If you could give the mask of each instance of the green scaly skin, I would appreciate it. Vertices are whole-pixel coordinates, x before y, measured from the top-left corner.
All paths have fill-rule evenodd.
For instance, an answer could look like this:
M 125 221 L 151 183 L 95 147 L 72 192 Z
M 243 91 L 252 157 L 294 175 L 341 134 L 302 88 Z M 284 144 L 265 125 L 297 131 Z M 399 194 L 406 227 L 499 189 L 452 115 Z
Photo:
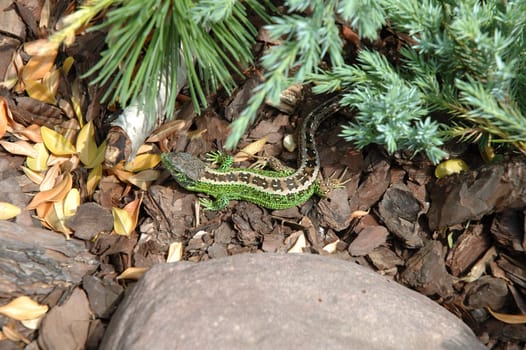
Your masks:
M 245 200 L 270 209 L 286 209 L 302 204 L 314 194 L 321 196 L 326 194 L 322 185 L 319 156 L 315 145 L 314 134 L 320 123 L 325 119 L 339 110 L 338 98 L 332 98 L 317 108 L 306 117 L 301 126 L 299 137 L 299 147 L 298 170 L 287 168 L 274 158 L 269 159 L 269 164 L 274 170 L 265 170 L 245 168 L 232 168 L 233 158 L 220 152 L 212 152 L 207 155 L 207 160 L 218 167 L 213 168 L 196 157 L 184 152 L 174 153 L 163 153 L 161 157 L 163 164 L 181 186 L 190 191 L 204 193 L 214 197 L 215 201 L 204 199 L 199 200 L 206 210 L 219 210 L 225 208 L 231 200 Z

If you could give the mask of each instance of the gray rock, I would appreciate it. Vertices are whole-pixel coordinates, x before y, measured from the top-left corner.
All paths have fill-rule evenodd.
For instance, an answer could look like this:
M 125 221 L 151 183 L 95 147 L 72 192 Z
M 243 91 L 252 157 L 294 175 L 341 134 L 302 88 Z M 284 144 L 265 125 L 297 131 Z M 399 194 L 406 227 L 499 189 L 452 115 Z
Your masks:
M 243 254 L 196 264 L 186 262 L 158 265 L 148 272 L 125 299 L 113 317 L 100 349 L 158 349 L 385 349 L 485 349 L 467 326 L 446 310 L 427 298 L 356 264 L 334 258 L 313 255 Z

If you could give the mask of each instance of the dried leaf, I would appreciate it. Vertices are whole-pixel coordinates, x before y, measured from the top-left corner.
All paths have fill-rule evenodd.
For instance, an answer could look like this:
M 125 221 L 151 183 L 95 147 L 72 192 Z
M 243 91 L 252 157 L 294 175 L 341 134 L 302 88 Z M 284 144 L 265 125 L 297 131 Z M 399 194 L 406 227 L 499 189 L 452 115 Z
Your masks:
M 72 232 L 66 225 L 66 218 L 64 212 L 63 201 L 53 202 L 52 208 L 43 219 L 49 226 L 53 230 L 61 233 L 65 235 L 65 238 L 69 240 Z
M 181 261 L 183 256 L 183 243 L 181 242 L 173 242 L 169 247 L 168 254 L 166 262 L 169 263 L 174 262 Z
M 26 138 L 34 143 L 43 143 L 42 136 L 40 130 L 41 126 L 36 124 L 32 124 L 27 127 L 20 129 L 22 130 L 17 130 L 15 134 L 18 136 L 21 136 Z
M 185 123 L 183 120 L 174 120 L 164 124 L 153 132 L 148 138 L 145 142 L 159 142 L 168 138 L 168 137 L 178 133 L 184 127 Z
M 34 80 L 24 80 L 26 91 L 30 97 L 36 100 L 54 105 L 56 104 L 56 100 L 55 95 L 46 84 L 40 81 Z
M 267 137 L 263 137 L 253 142 L 246 146 L 241 150 L 234 156 L 234 162 L 239 162 L 247 160 L 262 150 L 267 141 Z
M 131 162 L 127 163 L 124 167 L 124 170 L 132 172 L 138 172 L 143 170 L 150 169 L 154 168 L 159 163 L 161 159 L 160 154 L 140 154 Z
M 145 191 L 149 188 L 150 184 L 155 181 L 159 178 L 160 172 L 156 170 L 148 169 L 150 170 L 145 170 L 133 175 L 128 177 L 127 180 L 130 183 Z
M 87 182 L 87 194 L 91 196 L 94 192 L 98 185 L 102 177 L 102 165 L 98 164 L 89 172 Z
M 44 178 L 44 175 L 40 172 L 36 172 L 26 167 L 23 166 L 21 167 L 26 176 L 33 182 L 36 184 L 40 185 L 42 182 Z
M 28 168 L 34 171 L 39 172 L 47 170 L 48 168 L 47 162 L 49 158 L 49 154 L 44 144 L 42 143 L 36 143 L 33 147 L 37 152 L 37 157 L 27 157 L 26 162 Z
M 94 161 L 97 155 L 98 148 L 95 141 L 95 133 L 94 126 L 92 120 L 82 127 L 78 134 L 76 142 L 76 148 L 81 162 L 85 165 L 91 165 Z
M 105 140 L 97 149 L 96 156 L 90 164 L 86 164 L 85 167 L 89 169 L 94 168 L 94 167 L 102 164 L 105 158 L 106 147 L 107 145 L 107 140 Z
M 47 191 L 38 192 L 29 204 L 28 203 L 27 209 L 34 209 L 42 203 L 47 202 L 55 202 L 62 201 L 72 187 L 72 177 L 70 173 L 65 173 L 63 179 L 54 188 Z
M 0 141 L 0 145 L 8 152 L 12 154 L 19 155 L 36 158 L 38 154 L 37 150 L 32 146 L 35 146 L 26 141 L 21 140 L 13 142 L 4 141 Z
M 357 211 L 353 211 L 350 216 L 349 219 L 352 220 L 356 218 L 360 218 L 369 214 L 369 210 L 365 211 L 361 210 L 355 210 Z
M 521 314 L 519 315 L 514 315 L 508 314 L 498 313 L 492 310 L 491 308 L 487 307 L 487 309 L 492 316 L 497 319 L 505 323 L 510 324 L 522 324 L 526 323 L 526 315 Z
M 80 204 L 80 194 L 78 189 L 74 188 L 72 188 L 68 193 L 65 198 L 64 201 L 64 214 L 66 218 L 67 218 L 71 217 L 75 215 Z
M 141 267 L 132 267 L 128 268 L 124 271 L 118 276 L 116 278 L 117 280 L 124 279 L 138 280 L 139 279 L 149 270 L 149 268 Z
M 56 186 L 57 180 L 57 179 L 60 175 L 60 165 L 54 165 L 47 171 L 42 182 L 40 183 L 39 190 L 42 191 L 47 191 L 51 189 Z
M 112 212 L 114 220 L 114 229 L 117 234 L 125 236 L 129 236 L 133 231 L 135 226 L 132 219 L 130 215 L 126 210 L 118 208 L 112 208 Z
M 2 331 L 6 338 L 14 342 L 25 342 L 23 343 L 28 344 L 30 343 L 29 339 L 28 339 L 21 334 L 18 330 L 14 328 L 14 325 L 9 324 L 5 324 L 7 325 L 2 326 Z
M 41 128 L 41 132 L 44 143 L 48 150 L 52 153 L 59 156 L 75 154 L 76 150 L 74 146 L 62 135 L 53 130 L 43 126 Z
M 75 61 L 75 60 L 72 56 L 68 56 L 64 61 L 62 67 L 62 69 L 66 75 L 68 74 Z
M 6 101 L 5 98 L 0 96 L 0 138 L 2 138 L 5 134 L 7 130 L 8 120 L 8 106 Z
M 28 80 L 38 80 L 43 78 L 52 68 L 59 49 L 56 43 L 52 43 L 45 39 L 42 39 L 34 42 L 24 44 L 24 49 L 31 57 L 30 59 L 23 69 L 22 74 L 22 79 L 25 83 Z
M 0 202 L 0 220 L 7 220 L 13 218 L 17 216 L 21 213 L 21 209 L 19 207 L 9 203 L 5 202 Z
M 28 320 L 38 318 L 45 314 L 49 309 L 47 305 L 41 305 L 34 301 L 30 298 L 26 296 L 20 296 L 7 304 L 0 307 L 0 314 L 16 320 Z
M 302 232 L 298 237 L 296 241 L 292 247 L 288 250 L 288 253 L 303 253 L 303 248 L 305 248 L 307 247 L 305 235 Z
M 460 173 L 461 171 L 465 171 L 469 169 L 468 165 L 464 161 L 460 159 L 451 159 L 443 162 L 437 165 L 435 169 L 435 177 L 440 178 L 454 174 Z
M 335 252 L 338 244 L 340 241 L 339 239 L 335 241 L 324 246 L 322 249 L 327 252 L 331 254 Z

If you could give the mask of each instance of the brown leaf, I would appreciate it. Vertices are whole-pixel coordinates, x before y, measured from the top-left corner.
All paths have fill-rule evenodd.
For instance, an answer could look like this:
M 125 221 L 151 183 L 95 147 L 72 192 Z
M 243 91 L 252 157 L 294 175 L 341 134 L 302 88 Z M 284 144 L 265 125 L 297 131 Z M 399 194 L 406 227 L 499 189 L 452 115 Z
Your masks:
M 70 173 L 65 173 L 63 179 L 53 188 L 49 190 L 37 193 L 33 199 L 28 205 L 26 209 L 34 209 L 41 204 L 45 202 L 55 202 L 63 200 L 69 191 L 72 187 L 72 177 Z

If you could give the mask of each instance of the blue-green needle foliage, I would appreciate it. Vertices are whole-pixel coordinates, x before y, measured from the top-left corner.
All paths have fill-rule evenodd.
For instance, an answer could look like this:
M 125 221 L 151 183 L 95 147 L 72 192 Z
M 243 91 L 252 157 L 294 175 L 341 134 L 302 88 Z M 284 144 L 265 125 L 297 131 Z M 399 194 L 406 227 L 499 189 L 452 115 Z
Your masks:
M 397 71 L 388 63 L 386 58 L 377 52 L 362 50 L 358 58 L 359 63 L 354 66 L 343 66 L 326 73 L 312 76 L 319 83 L 314 89 L 318 92 L 325 92 L 343 88 L 347 91 L 342 98 L 341 103 L 355 108 L 357 112 L 355 121 L 343 127 L 341 135 L 347 140 L 353 142 L 360 148 L 373 144 L 385 145 L 389 153 L 404 149 L 417 153 L 424 151 L 430 160 L 437 163 L 447 155 L 440 147 L 443 143 L 441 136 L 439 124 L 428 116 L 429 112 L 423 93 L 414 85 L 403 79 Z
M 526 99 L 521 98 L 526 88 L 526 0 L 442 0 L 292 0 L 284 2 L 289 14 L 281 17 L 274 17 L 267 29 L 271 37 L 281 44 L 270 48 L 260 63 L 266 70 L 266 81 L 259 86 L 242 115 L 233 125 L 233 131 L 227 143 L 232 149 L 255 116 L 257 109 L 266 98 L 277 100 L 279 92 L 292 83 L 313 82 L 317 93 L 348 89 L 343 102 L 357 109 L 356 121 L 343 129 L 342 135 L 362 147 L 370 143 L 381 143 L 391 152 L 401 149 L 424 152 L 432 161 L 437 162 L 446 155 L 439 147 L 449 137 L 460 137 L 465 140 L 488 140 L 511 143 L 526 154 Z M 335 24 L 342 21 L 354 28 L 362 38 L 376 39 L 379 28 L 388 21 L 391 27 L 410 35 L 415 45 L 402 48 L 403 62 L 395 70 L 379 53 L 361 51 L 357 65 L 346 65 L 342 56 L 342 44 Z M 429 113 L 437 111 L 450 117 L 450 122 L 441 126 L 429 118 Z M 321 71 L 319 67 L 322 59 L 331 66 L 329 70 Z
M 338 22 L 342 20 L 353 25 L 364 38 L 375 39 L 377 31 L 384 23 L 384 11 L 379 1 L 371 0 L 285 0 L 284 4 L 289 14 L 278 17 L 272 17 L 272 23 L 265 27 L 270 37 L 281 44 L 269 48 L 268 52 L 261 58 L 261 64 L 265 71 L 265 82 L 258 87 L 251 98 L 247 107 L 232 125 L 232 132 L 226 143 L 226 148 L 234 148 L 248 126 L 254 119 L 259 107 L 267 98 L 275 102 L 279 100 L 279 94 L 292 83 L 304 83 L 310 74 L 321 71 L 319 66 L 323 58 L 327 57 L 333 67 L 343 66 L 344 61 L 342 48 L 343 44 L 339 34 Z M 307 8 L 309 15 L 305 14 Z

